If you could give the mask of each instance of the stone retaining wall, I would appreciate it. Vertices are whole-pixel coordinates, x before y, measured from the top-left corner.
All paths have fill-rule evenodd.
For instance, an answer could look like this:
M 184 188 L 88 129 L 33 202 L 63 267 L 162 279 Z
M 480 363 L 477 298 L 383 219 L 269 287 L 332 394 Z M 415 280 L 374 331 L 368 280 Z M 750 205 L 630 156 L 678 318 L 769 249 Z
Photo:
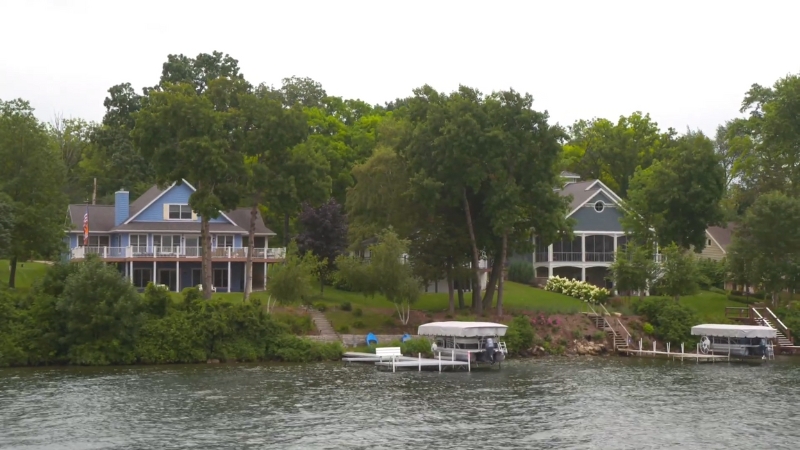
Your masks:
M 362 335 L 346 334 L 339 335 L 340 336 L 344 345 L 348 347 L 362 346 L 366 346 L 366 334 Z M 387 344 L 393 341 L 400 341 L 403 335 L 374 335 L 378 340 L 379 345 Z M 411 335 L 412 338 L 416 338 L 418 336 Z

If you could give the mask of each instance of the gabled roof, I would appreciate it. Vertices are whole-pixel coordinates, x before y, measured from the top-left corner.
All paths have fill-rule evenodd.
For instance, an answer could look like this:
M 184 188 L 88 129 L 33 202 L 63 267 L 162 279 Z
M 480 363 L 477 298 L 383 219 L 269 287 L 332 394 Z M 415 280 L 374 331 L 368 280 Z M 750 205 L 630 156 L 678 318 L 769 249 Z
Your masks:
M 150 204 L 156 199 L 160 197 L 166 190 L 160 188 L 156 185 L 154 185 L 143 194 L 130 204 L 129 211 L 130 216 L 136 215 L 141 212 L 144 208 Z
M 573 196 L 569 206 L 570 211 L 567 216 L 568 218 L 576 212 L 583 206 L 589 202 L 599 194 L 603 193 L 617 205 L 621 207 L 622 199 L 603 183 L 599 180 L 591 180 L 572 183 L 567 184 L 564 188 L 558 191 L 562 196 Z
M 251 216 L 251 208 L 236 208 L 238 209 L 226 213 L 239 227 L 249 232 L 249 227 Z M 273 236 L 276 234 L 273 231 L 266 227 L 262 217 L 260 211 L 256 211 L 255 233 Z
M 138 208 L 142 202 L 140 202 L 141 198 L 147 196 L 149 200 L 145 205 L 135 212 L 129 211 L 130 216 L 125 220 L 124 224 L 129 224 L 143 211 L 153 204 L 167 192 L 179 184 L 173 182 L 170 186 L 163 190 L 156 186 L 152 187 L 147 191 L 138 199 L 134 203 Z M 182 178 L 181 184 L 187 186 L 194 192 L 196 190 L 189 182 Z M 224 213 L 220 213 L 223 217 L 234 225 L 238 224 Z M 149 199 L 152 195 L 153 199 Z M 155 188 L 158 192 L 156 194 Z
M 114 225 L 115 214 L 113 205 L 88 205 L 89 215 L 89 227 L 90 233 L 97 232 L 108 232 Z M 83 231 L 83 217 L 86 211 L 87 204 L 72 204 L 68 206 L 68 213 L 70 224 L 70 230 L 79 231 Z
M 736 224 L 732 223 L 728 223 L 725 227 L 721 227 L 715 226 L 709 227 L 706 231 L 709 236 L 723 251 L 723 252 L 727 253 L 727 248 L 730 244 L 732 240 L 732 236 L 734 229 L 735 231 Z

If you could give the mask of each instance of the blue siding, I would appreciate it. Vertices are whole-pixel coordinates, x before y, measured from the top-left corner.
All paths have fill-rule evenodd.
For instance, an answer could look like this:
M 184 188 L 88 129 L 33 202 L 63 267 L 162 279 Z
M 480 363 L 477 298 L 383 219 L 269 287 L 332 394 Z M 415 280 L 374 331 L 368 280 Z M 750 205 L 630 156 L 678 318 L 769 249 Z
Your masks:
M 165 222 L 163 215 L 164 204 L 189 204 L 189 198 L 193 192 L 186 184 L 180 184 L 172 187 L 160 198 L 154 203 L 142 211 L 132 222 Z M 229 222 L 221 216 L 215 219 L 211 219 L 210 222 L 215 223 L 227 223 Z M 199 223 L 200 218 L 196 219 Z
M 594 201 L 574 213 L 571 217 L 576 221 L 574 228 L 575 231 L 615 231 L 620 232 L 624 231 L 620 221 L 623 216 L 619 208 L 615 207 L 606 206 L 602 212 L 596 212 L 594 208 Z
M 242 236 L 240 235 L 234 235 L 234 248 L 241 248 L 242 246 Z
M 114 207 L 115 211 L 115 226 L 122 224 L 129 216 L 129 193 L 126 191 L 119 191 L 115 193 L 115 203 Z

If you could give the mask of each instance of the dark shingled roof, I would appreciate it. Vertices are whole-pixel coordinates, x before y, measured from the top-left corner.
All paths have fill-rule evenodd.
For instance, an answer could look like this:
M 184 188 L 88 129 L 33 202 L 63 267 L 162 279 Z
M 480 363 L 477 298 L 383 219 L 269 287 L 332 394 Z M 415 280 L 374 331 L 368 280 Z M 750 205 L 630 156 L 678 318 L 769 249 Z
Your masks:
M 129 217 L 131 217 L 139 212 L 152 201 L 160 195 L 165 189 L 161 189 L 156 185 L 154 185 L 138 198 L 130 204 L 129 211 Z
M 133 222 L 116 227 L 111 231 L 124 231 L 133 232 L 140 231 L 144 232 L 149 231 L 162 232 L 160 231 L 194 233 L 200 233 L 200 222 L 177 222 Z M 225 223 L 210 223 L 210 228 L 211 232 L 218 233 L 247 234 L 247 230 L 240 227 Z
M 589 191 L 585 190 L 597 180 L 592 180 L 590 181 L 584 181 L 567 184 L 564 188 L 558 191 L 563 196 L 572 195 L 573 198 L 570 204 L 570 212 L 583 204 L 597 192 L 601 189 L 598 185 Z
M 249 231 L 251 208 L 236 208 L 238 209 L 226 213 L 226 215 L 240 227 L 247 231 Z M 258 235 L 275 235 L 275 233 L 266 227 L 259 211 L 257 211 L 257 215 L 255 227 L 255 233 Z
M 727 248 L 731 242 L 733 232 L 736 228 L 736 224 L 732 223 L 728 223 L 725 227 L 721 227 L 715 226 L 709 227 L 707 231 L 712 237 L 721 247 L 725 251 L 727 251 Z
M 114 206 L 106 205 L 89 205 L 89 226 L 90 232 L 106 232 L 111 230 L 114 225 Z M 71 230 L 82 231 L 83 227 L 83 217 L 86 211 L 87 204 L 76 204 L 68 206 L 68 211 Z

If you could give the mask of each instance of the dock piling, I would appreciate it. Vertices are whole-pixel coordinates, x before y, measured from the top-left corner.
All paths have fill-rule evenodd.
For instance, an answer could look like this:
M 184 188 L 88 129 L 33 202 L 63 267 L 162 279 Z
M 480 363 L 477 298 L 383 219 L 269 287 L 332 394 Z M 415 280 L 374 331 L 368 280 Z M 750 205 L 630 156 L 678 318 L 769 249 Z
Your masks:
M 418 371 L 422 372 L 421 371 L 422 363 L 421 353 L 418 353 Z

